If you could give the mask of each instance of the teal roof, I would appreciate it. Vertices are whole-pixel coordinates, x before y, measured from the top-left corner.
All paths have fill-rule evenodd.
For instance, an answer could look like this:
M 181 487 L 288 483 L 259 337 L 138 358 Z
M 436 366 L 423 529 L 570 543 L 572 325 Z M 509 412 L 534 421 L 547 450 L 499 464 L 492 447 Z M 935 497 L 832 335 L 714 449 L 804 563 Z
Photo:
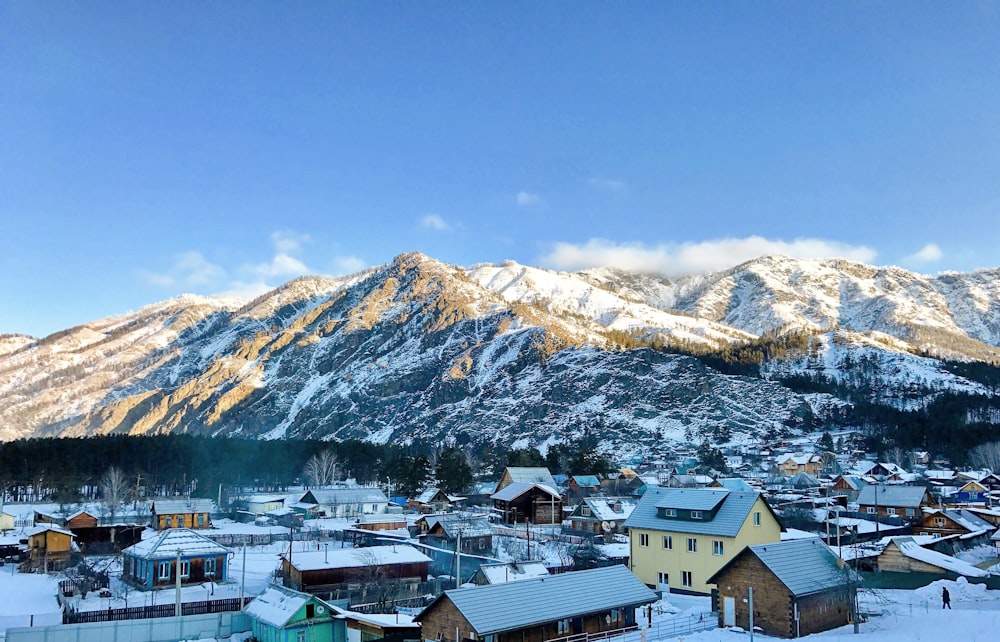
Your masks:
M 716 481 L 724 488 L 731 491 L 750 492 L 754 490 L 746 481 L 740 478 L 721 478 Z
M 739 558 L 746 554 L 753 554 L 785 585 L 794 596 L 799 597 L 843 586 L 850 578 L 848 569 L 841 567 L 835 554 L 818 538 L 790 540 L 749 547 L 727 564 L 708 580 L 711 583 Z
M 649 487 L 626 522 L 625 527 L 685 533 L 735 537 L 748 516 L 756 500 L 762 496 L 759 492 L 738 492 L 719 489 L 683 489 L 655 487 Z M 658 516 L 658 507 L 678 508 L 711 511 L 700 506 L 721 504 L 714 515 L 708 515 L 706 519 L 696 521 L 687 519 L 665 518 Z
M 561 619 L 653 602 L 657 600 L 657 595 L 621 564 L 606 567 L 499 584 L 448 590 L 414 619 L 418 621 L 441 599 L 449 599 L 480 636 L 529 627 Z

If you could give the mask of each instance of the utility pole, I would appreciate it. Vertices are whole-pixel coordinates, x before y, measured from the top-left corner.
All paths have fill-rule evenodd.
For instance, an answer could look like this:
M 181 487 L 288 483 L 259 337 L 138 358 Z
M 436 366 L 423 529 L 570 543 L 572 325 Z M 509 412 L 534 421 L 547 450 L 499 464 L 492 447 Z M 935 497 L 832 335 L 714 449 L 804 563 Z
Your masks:
M 175 602 L 175 616 L 179 618 L 182 614 L 181 582 L 181 559 L 182 551 L 178 550 L 176 555 L 175 570 L 175 591 L 176 595 Z
M 456 536 L 456 588 L 461 588 L 461 541 L 462 531 L 460 527 Z
M 242 608 L 243 603 L 245 584 L 246 558 L 246 540 L 244 537 L 243 544 L 243 548 L 242 565 L 241 572 L 240 595 L 240 602 Z
M 753 642 L 754 638 L 754 613 L 753 590 L 751 585 L 748 589 L 748 599 L 749 621 L 750 642 Z

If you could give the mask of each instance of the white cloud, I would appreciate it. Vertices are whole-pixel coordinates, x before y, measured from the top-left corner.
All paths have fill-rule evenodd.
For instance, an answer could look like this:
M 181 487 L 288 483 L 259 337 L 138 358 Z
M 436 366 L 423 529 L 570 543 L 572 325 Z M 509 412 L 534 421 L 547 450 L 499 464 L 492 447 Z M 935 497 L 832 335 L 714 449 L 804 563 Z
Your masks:
M 842 258 L 862 262 L 872 262 L 877 255 L 876 251 L 866 246 L 855 246 L 830 240 L 810 238 L 796 239 L 790 242 L 768 239 L 757 235 L 744 238 L 728 238 L 686 243 L 662 243 L 655 246 L 647 246 L 641 243 L 619 243 L 602 239 L 592 239 L 585 244 L 557 243 L 549 254 L 540 259 L 543 264 L 562 270 L 578 270 L 593 267 L 614 267 L 634 271 L 666 274 L 673 276 L 706 272 L 730 267 L 764 255 L 782 255 L 798 258 Z
M 300 260 L 285 253 L 278 253 L 269 262 L 255 265 L 252 269 L 253 272 L 265 278 L 284 277 L 294 277 L 303 275 L 310 272 L 309 268 Z
M 420 222 L 420 225 L 425 228 L 441 231 L 446 231 L 450 229 L 450 225 L 439 215 L 435 214 L 430 214 L 423 217 Z
M 908 256 L 903 259 L 904 263 L 911 264 L 924 264 L 938 262 L 943 256 L 943 252 L 937 244 L 932 243 L 928 243 L 917 252 Z
M 623 181 L 619 179 L 603 177 L 592 177 L 588 182 L 591 186 L 597 189 L 610 192 L 621 192 L 626 190 L 627 184 Z
M 292 255 L 299 253 L 304 245 L 311 240 L 309 236 L 304 234 L 298 234 L 292 231 L 276 231 L 271 234 L 271 239 L 276 252 Z
M 342 256 L 334 258 L 334 264 L 339 274 L 350 274 L 361 271 L 368 266 L 367 262 L 353 255 L 351 256 Z
M 517 193 L 516 199 L 519 206 L 526 207 L 539 203 L 541 199 L 539 195 L 523 191 Z
M 249 301 L 264 293 L 274 289 L 274 287 L 264 282 L 245 282 L 237 280 L 230 283 L 227 289 L 217 293 L 220 296 L 229 296 L 243 299 Z
M 176 286 L 190 287 L 207 285 L 225 278 L 226 272 L 223 268 L 208 261 L 199 251 L 189 251 L 177 255 L 170 269 L 163 274 L 146 271 L 139 271 L 138 276 L 144 283 L 160 287 L 169 288 Z

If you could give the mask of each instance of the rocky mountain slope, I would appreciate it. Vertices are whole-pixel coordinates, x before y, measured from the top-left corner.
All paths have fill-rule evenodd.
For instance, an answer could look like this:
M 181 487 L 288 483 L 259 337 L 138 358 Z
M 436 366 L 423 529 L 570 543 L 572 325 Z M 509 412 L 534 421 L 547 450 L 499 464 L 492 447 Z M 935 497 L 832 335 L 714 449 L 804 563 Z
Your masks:
M 507 263 L 459 268 L 412 253 L 381 267 L 345 277 L 304 277 L 251 301 L 186 296 L 66 330 L 40 340 L 10 335 L 0 337 L 0 440 L 31 436 L 182 432 L 276 438 L 366 439 L 378 441 L 540 446 L 592 433 L 606 449 L 622 453 L 683 442 L 753 440 L 845 421 L 850 402 L 827 392 L 794 391 L 782 381 L 809 372 L 835 381 L 858 363 L 880 362 L 879 383 L 866 393 L 898 408 L 915 408 L 948 391 L 987 397 L 994 393 L 988 385 L 957 376 L 927 354 L 990 360 L 1000 353 L 1000 271 L 928 278 L 895 268 L 875 268 L 843 261 L 801 261 L 769 256 L 724 272 L 670 281 L 662 277 L 600 269 L 572 275 Z M 765 362 L 757 376 L 729 376 L 674 348 L 707 354 L 757 340 L 760 334 L 794 330 L 813 332 L 805 348 Z M 670 349 L 622 348 L 622 336 L 649 338 Z

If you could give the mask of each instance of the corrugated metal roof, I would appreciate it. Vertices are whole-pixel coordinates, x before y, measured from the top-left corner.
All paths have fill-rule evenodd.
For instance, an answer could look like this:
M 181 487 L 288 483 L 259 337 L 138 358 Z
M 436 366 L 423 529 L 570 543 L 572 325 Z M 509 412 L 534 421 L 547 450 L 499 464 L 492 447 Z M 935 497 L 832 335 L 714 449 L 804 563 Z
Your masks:
M 213 500 L 205 498 L 184 498 L 180 499 L 153 499 L 153 512 L 158 515 L 202 513 L 211 513 L 217 510 Z
M 688 510 L 712 511 L 724 500 L 730 491 L 723 489 L 672 489 L 678 492 L 665 494 L 656 504 L 656 508 L 670 508 Z
M 618 608 L 655 602 L 658 597 L 624 566 L 615 565 L 606 567 L 508 583 L 449 590 L 439 600 L 447 596 L 479 635 L 484 635 L 532 626 L 561 619 Z
M 740 478 L 721 478 L 717 480 L 721 485 L 724 488 L 731 491 L 751 492 L 753 491 L 753 487 L 749 485 L 746 481 Z
M 822 542 L 817 538 L 790 540 L 748 547 L 750 551 L 796 596 L 802 596 L 844 585 L 848 579 L 848 571 L 838 565 L 836 555 Z
M 352 568 L 367 567 L 375 565 L 382 566 L 431 562 L 430 558 L 411 546 L 401 545 L 377 546 L 347 549 L 335 549 L 320 551 L 292 552 L 292 564 L 298 571 L 307 571 L 338 568 Z
M 856 502 L 860 505 L 874 505 L 898 507 L 919 507 L 927 491 L 926 487 L 920 486 L 896 485 L 866 485 L 860 492 Z
M 503 501 L 511 501 L 515 499 L 533 488 L 538 488 L 557 499 L 560 498 L 559 493 L 553 488 L 541 483 L 513 482 L 491 496 L 491 499 Z
M 166 559 L 174 557 L 179 551 L 184 557 L 212 555 L 224 555 L 229 553 L 230 549 L 192 530 L 184 528 L 172 528 L 164 531 L 154 538 L 143 540 L 125 549 L 123 553 L 142 559 Z
M 745 521 L 757 499 L 762 495 L 758 492 L 740 492 L 711 489 L 679 489 L 649 486 L 629 518 L 625 523 L 625 527 L 685 533 L 734 537 Z M 712 519 L 694 521 L 674 518 L 660 518 L 657 514 L 657 506 L 662 502 L 680 501 L 679 496 L 687 497 L 698 493 L 715 496 L 724 495 L 722 504 Z M 691 499 L 692 502 L 697 503 L 697 499 Z
M 559 487 L 548 468 L 544 467 L 509 467 L 505 470 L 509 475 L 512 482 L 533 483 L 538 483 L 547 485 L 554 489 Z

